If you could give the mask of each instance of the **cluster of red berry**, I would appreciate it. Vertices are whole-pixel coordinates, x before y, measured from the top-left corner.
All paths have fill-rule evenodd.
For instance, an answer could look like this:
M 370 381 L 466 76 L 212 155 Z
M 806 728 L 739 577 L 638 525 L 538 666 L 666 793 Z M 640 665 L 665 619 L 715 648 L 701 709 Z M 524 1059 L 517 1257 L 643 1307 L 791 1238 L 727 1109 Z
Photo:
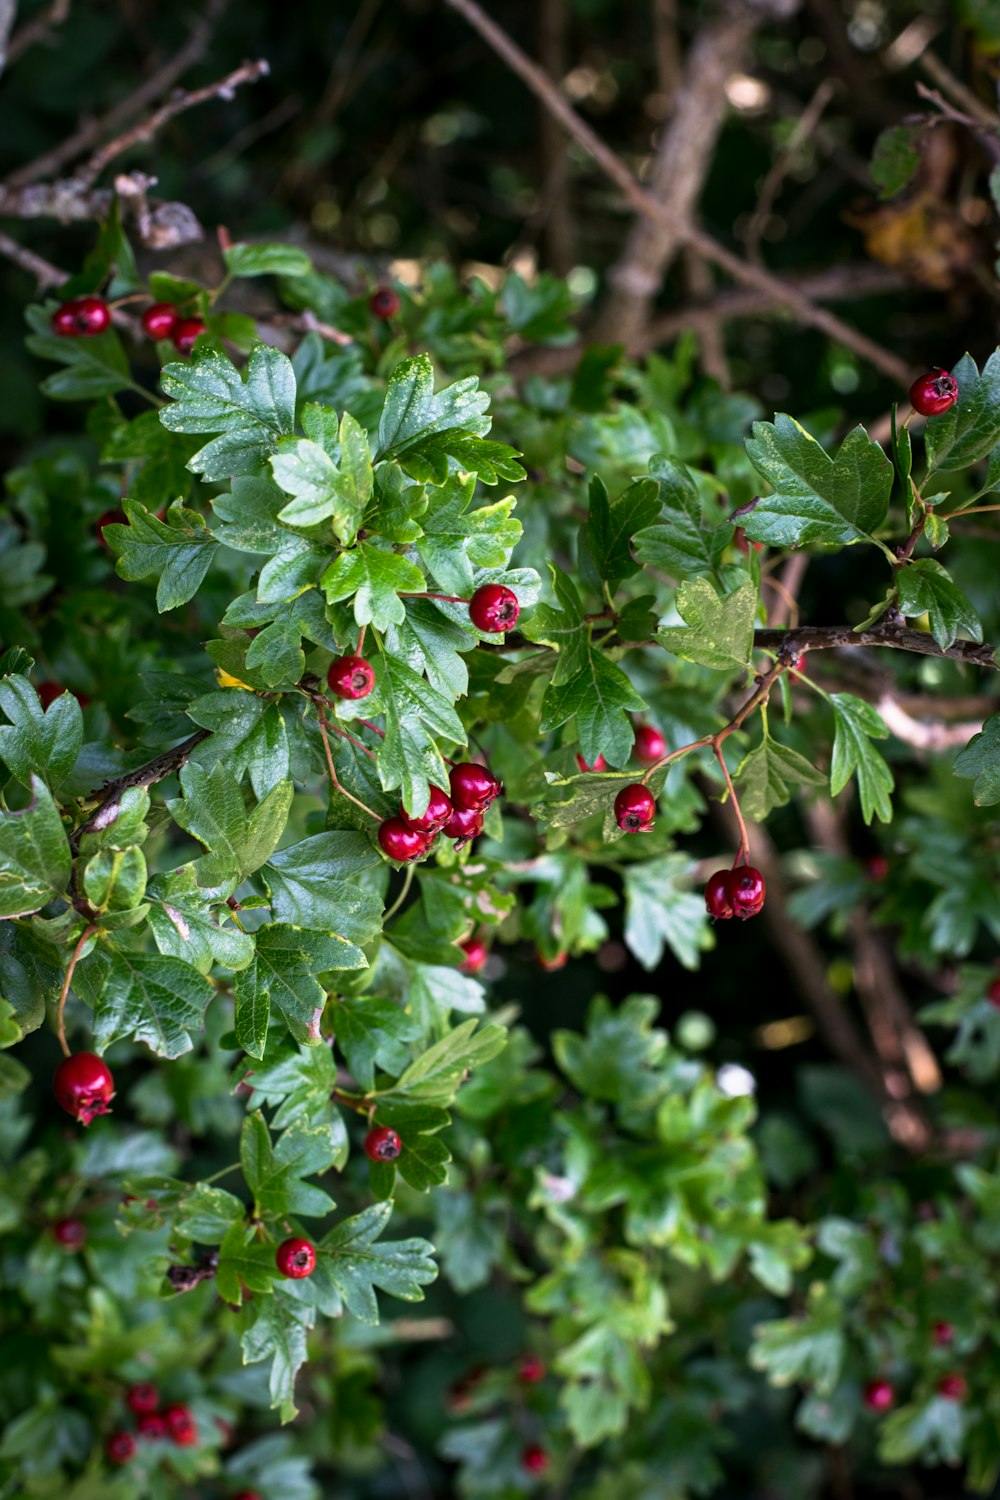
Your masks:
M 662 733 L 654 726 L 643 721 L 634 725 L 634 735 L 633 756 L 642 765 L 653 766 L 664 757 L 667 751 L 666 741 Z M 593 764 L 588 764 L 582 754 L 577 753 L 576 757 L 577 765 L 582 773 L 598 773 L 606 771 L 608 767 L 603 754 L 599 754 Z
M 62 303 L 52 315 L 51 324 L 54 333 L 62 337 L 93 337 L 105 331 L 111 322 L 111 307 L 103 298 L 96 296 L 85 296 Z M 205 332 L 205 322 L 199 317 L 181 317 L 176 305 L 161 302 L 152 304 L 141 315 L 141 325 L 148 337 L 155 340 L 170 339 L 177 351 L 183 354 L 190 353 L 198 336 Z
M 895 1403 L 897 1392 L 892 1383 L 886 1378 L 877 1378 L 868 1382 L 863 1389 L 863 1402 L 870 1410 L 881 1413 L 890 1410 Z M 968 1382 L 961 1373 L 952 1371 L 940 1377 L 936 1385 L 937 1394 L 943 1398 L 955 1402 L 963 1402 L 968 1393 Z M 942 1321 L 934 1324 L 932 1331 L 932 1339 L 935 1345 L 942 1348 L 947 1347 L 953 1342 L 955 1330 L 952 1324 Z
M 377 837 L 383 852 L 394 861 L 404 863 L 420 858 L 428 852 L 438 835 L 452 838 L 459 848 L 482 832 L 484 814 L 503 788 L 499 780 L 485 767 L 473 762 L 460 762 L 453 766 L 449 776 L 450 796 L 433 784 L 427 809 L 420 817 L 407 814 L 402 804 L 398 815 L 380 823 Z
M 753 866 L 746 865 L 739 869 L 721 870 L 710 876 L 705 889 L 706 908 L 712 918 L 719 920 L 737 917 L 744 920 L 759 913 L 765 901 L 766 888 L 763 874 Z
M 109 1461 L 116 1465 L 122 1465 L 132 1460 L 137 1452 L 137 1437 L 151 1441 L 170 1441 L 179 1446 L 192 1446 L 198 1441 L 197 1427 L 189 1408 L 181 1403 L 170 1404 L 160 1411 L 160 1395 L 156 1386 L 150 1382 L 139 1382 L 129 1387 L 125 1397 L 126 1406 L 135 1417 L 136 1433 L 122 1427 L 110 1433 L 105 1443 L 105 1453 Z
M 449 1388 L 449 1405 L 452 1412 L 457 1414 L 466 1410 L 474 1391 L 488 1372 L 487 1366 L 478 1365 Z M 546 1472 L 551 1464 L 548 1452 L 536 1442 L 525 1446 L 521 1451 L 520 1464 L 525 1473 L 539 1476 Z M 517 1366 L 517 1381 L 525 1387 L 540 1383 L 546 1376 L 546 1366 L 539 1356 L 529 1353 L 521 1357 Z

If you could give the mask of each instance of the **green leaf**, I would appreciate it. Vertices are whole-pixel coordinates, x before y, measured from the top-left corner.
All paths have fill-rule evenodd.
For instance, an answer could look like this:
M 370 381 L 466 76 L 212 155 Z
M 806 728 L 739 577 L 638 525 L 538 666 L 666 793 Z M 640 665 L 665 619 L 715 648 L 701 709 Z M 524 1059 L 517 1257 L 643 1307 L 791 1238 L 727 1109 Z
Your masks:
M 330 520 L 334 535 L 345 545 L 352 545 L 373 491 L 373 474 L 367 433 L 349 413 L 344 413 L 341 421 L 338 450 L 335 454 L 329 453 L 317 442 L 306 439 L 284 438 L 270 462 L 274 478 L 282 490 L 294 498 L 279 511 L 280 520 L 287 525 L 308 527 Z
M 18 811 L 0 811 L 0 919 L 9 919 L 38 911 L 52 898 L 63 894 L 70 879 L 72 860 L 68 839 L 57 808 L 43 781 L 35 775 L 31 777 L 32 800 L 26 808 Z
M 686 856 L 677 853 L 623 867 L 626 910 L 624 935 L 626 945 L 648 972 L 659 966 L 667 946 L 683 967 L 693 971 L 698 967 L 701 951 L 712 946 L 703 896 L 683 888 L 694 872 L 694 866 Z
M 966 1418 L 961 1405 L 940 1395 L 933 1395 L 920 1402 L 910 1402 L 889 1415 L 882 1426 L 878 1455 L 881 1462 L 889 1464 L 904 1464 L 919 1457 L 924 1464 L 958 1466 L 963 1456 L 963 1442 L 966 1426 Z
M 995 713 L 985 720 L 982 731 L 974 735 L 956 757 L 953 766 L 953 773 L 960 777 L 974 779 L 973 796 L 976 806 L 988 806 L 1000 802 L 1000 713 Z
M 309 931 L 284 923 L 269 923 L 257 930 L 254 963 L 237 974 L 234 984 L 236 1034 L 242 1048 L 257 1059 L 263 1055 L 271 1004 L 278 1006 L 295 1040 L 314 1045 L 320 1043 L 319 1022 L 327 996 L 315 975 L 333 971 L 368 967 L 362 950 L 336 933 Z
M 882 822 L 890 822 L 892 818 L 891 794 L 894 784 L 891 770 L 880 753 L 871 745 L 870 740 L 888 738 L 889 731 L 881 718 L 869 704 L 851 694 L 839 693 L 831 695 L 830 701 L 835 713 L 835 733 L 830 772 L 830 793 L 836 796 L 856 773 L 863 816 L 866 823 L 870 823 L 876 814 Z
M 506 1031 L 503 1027 L 490 1024 L 478 1029 L 479 1023 L 474 1017 L 454 1029 L 414 1061 L 398 1079 L 391 1095 L 443 1106 L 450 1104 L 457 1094 L 465 1073 L 498 1054 L 506 1044 Z
M 757 500 L 752 511 L 740 517 L 747 537 L 782 548 L 817 543 L 847 545 L 863 540 L 874 541 L 874 533 L 886 519 L 894 471 L 884 452 L 859 425 L 848 434 L 835 458 L 831 458 L 799 423 L 780 413 L 773 423 L 755 422 L 745 450 L 754 466 L 771 484 L 775 493 Z
M 255 794 L 261 799 L 287 777 L 289 770 L 289 749 L 285 725 L 277 706 L 244 689 L 224 688 L 195 699 L 186 710 L 194 723 L 213 731 L 211 737 L 194 751 L 192 760 L 199 764 L 223 761 L 236 778 L 248 773 Z
M 244 794 L 234 776 L 220 760 L 209 772 L 190 760 L 179 773 L 184 798 L 170 800 L 167 805 L 175 822 L 210 851 L 196 865 L 200 885 L 212 887 L 244 879 L 268 860 L 274 851 L 284 830 L 293 796 L 291 781 L 279 782 L 249 814 Z
M 226 246 L 223 250 L 223 260 L 230 275 L 236 277 L 253 277 L 263 275 L 275 275 L 296 277 L 309 275 L 312 270 L 312 263 L 306 252 L 294 246 L 278 243 L 241 243 Z
M 374 542 L 365 541 L 349 551 L 344 552 L 325 570 L 320 581 L 330 604 L 353 597 L 354 616 L 359 625 L 373 624 L 377 630 L 385 630 L 390 624 L 400 624 L 405 617 L 405 605 L 398 595 L 402 592 L 423 592 L 427 588 L 424 575 L 415 563 Z
M 659 1012 L 659 1004 L 651 996 L 630 996 L 615 1010 L 604 996 L 597 996 L 588 1009 L 586 1035 L 559 1029 L 552 1036 L 553 1051 L 560 1067 L 573 1084 L 589 1098 L 629 1104 L 640 1109 L 653 1102 L 667 1087 L 666 1076 L 659 1070 L 668 1048 L 666 1033 L 652 1025 Z
M 680 580 L 716 574 L 724 551 L 731 542 L 735 527 L 729 522 L 706 526 L 701 500 L 688 470 L 682 465 L 658 456 L 650 463 L 651 475 L 658 483 L 659 502 L 650 521 L 664 511 L 656 525 L 643 520 L 634 538 L 635 555 L 638 561 Z
M 515 502 L 512 497 L 469 511 L 476 484 L 475 479 L 452 474 L 439 490 L 433 490 L 427 511 L 421 518 L 422 535 L 416 544 L 419 553 L 440 588 L 458 595 L 468 595 L 474 590 L 476 570 L 505 568 L 522 533 L 521 523 L 511 515 Z
M 949 410 L 928 420 L 924 436 L 930 472 L 959 470 L 985 457 L 996 445 L 1000 436 L 1000 350 L 996 350 L 987 360 L 980 375 L 974 360 L 966 353 L 951 372 L 958 384 L 958 399 Z
M 15 779 L 25 786 L 30 786 L 33 775 L 42 778 L 54 791 L 58 789 L 73 769 L 83 741 L 83 722 L 79 703 L 72 693 L 63 692 L 44 710 L 34 687 L 24 676 L 13 675 L 0 679 L 0 707 L 9 723 L 0 726 L 0 756 Z
M 42 392 L 53 400 L 94 400 L 115 394 L 132 386 L 128 360 L 117 334 L 112 328 L 99 335 L 80 338 L 67 338 L 53 333 L 49 319 L 54 307 L 50 303 L 47 308 L 31 307 L 26 314 L 32 333 L 25 341 L 30 352 L 66 367 L 45 378 L 41 385 Z
M 164 955 L 177 957 L 206 975 L 216 962 L 234 971 L 245 967 L 253 959 L 254 939 L 230 923 L 222 925 L 216 920 L 210 903 L 197 883 L 195 867 L 191 864 L 155 877 L 149 883 L 145 892 L 149 905 L 148 921 L 158 949 Z
M 291 363 L 280 351 L 257 343 L 250 352 L 245 381 L 227 357 L 213 350 L 197 351 L 190 362 L 169 364 L 162 370 L 161 385 L 174 404 L 161 409 L 160 420 L 169 431 L 187 433 L 219 433 L 217 437 L 198 451 L 187 466 L 210 482 L 255 473 L 277 449 L 279 437 L 293 432 L 295 415 L 295 378 Z
M 332 1296 L 333 1307 L 326 1309 L 335 1316 L 345 1309 L 364 1324 L 378 1323 L 376 1288 L 404 1301 L 415 1302 L 423 1299 L 423 1287 L 436 1279 L 437 1269 L 432 1258 L 434 1246 L 419 1238 L 376 1244 L 391 1218 L 392 1210 L 390 1204 L 380 1203 L 337 1225 L 317 1246 L 317 1272 L 322 1288 Z
M 213 986 L 193 967 L 179 958 L 126 951 L 96 954 L 78 966 L 73 982 L 77 992 L 94 1007 L 94 1038 L 101 1051 L 114 1042 L 126 1038 L 145 1043 L 159 1056 L 173 1059 L 192 1049 L 192 1032 L 202 1031 L 205 1011 L 214 994 Z
M 299 927 L 331 932 L 362 946 L 372 941 L 380 929 L 383 901 L 358 879 L 362 872 L 383 867 L 369 839 L 359 832 L 340 830 L 318 834 L 293 844 L 273 855 L 260 871 L 270 897 L 274 919 Z
M 289 614 L 260 629 L 250 644 L 246 654 L 246 665 L 268 688 L 281 684 L 293 685 L 299 681 L 305 669 L 305 658 L 301 642 L 301 629 L 296 619 Z
M 307 1359 L 307 1332 L 314 1319 L 313 1309 L 287 1296 L 274 1296 L 257 1299 L 249 1310 L 250 1324 L 243 1332 L 241 1341 L 244 1363 L 248 1364 L 271 1359 L 269 1386 L 272 1408 L 278 1408 L 282 1422 L 288 1422 L 298 1414 L 294 1401 L 294 1386 L 297 1373 Z
M 421 1037 L 421 1026 L 393 1001 L 366 996 L 331 998 L 329 1017 L 337 1044 L 358 1084 L 366 1091 L 374 1088 L 374 1072 L 376 1063 L 390 1075 L 398 1076 L 407 1066 L 410 1054 L 408 1045 Z
M 555 728 L 575 716 L 580 748 L 585 760 L 592 764 L 602 754 L 611 765 L 618 767 L 625 765 L 631 755 L 634 742 L 634 727 L 629 715 L 646 707 L 645 701 L 635 690 L 626 674 L 602 650 L 587 642 L 582 668 L 568 681 L 561 685 L 551 682 L 544 696 L 540 726 L 543 732 Z
M 758 591 L 748 578 L 733 592 L 724 597 L 719 595 L 713 585 L 704 577 L 682 582 L 677 594 L 677 610 L 687 627 L 662 627 L 657 633 L 657 641 L 668 650 L 685 659 L 718 670 L 732 671 L 746 667 L 751 657 Z
M 104 528 L 105 541 L 117 557 L 116 573 L 128 581 L 158 577 L 156 598 L 158 610 L 162 613 L 190 600 L 197 591 L 213 559 L 217 546 L 215 538 L 200 515 L 176 502 L 170 507 L 165 522 L 151 514 L 140 501 L 125 499 L 122 506 L 130 524 L 111 523 Z
M 808 1310 L 801 1316 L 758 1325 L 749 1357 L 752 1368 L 765 1372 L 773 1386 L 788 1386 L 797 1381 L 810 1381 L 820 1396 L 829 1396 L 838 1384 L 845 1354 L 845 1339 L 842 1325 L 844 1309 L 839 1297 L 822 1283 L 815 1283 L 810 1287 Z
M 827 778 L 804 756 L 766 735 L 761 744 L 746 756 L 737 773 L 740 784 L 741 807 L 745 817 L 762 822 L 774 808 L 786 805 L 791 797 L 790 783 L 816 786 L 825 784 Z
M 426 444 L 428 439 L 448 432 L 459 431 L 482 437 L 490 430 L 491 422 L 485 414 L 489 401 L 487 393 L 480 391 L 477 376 L 455 382 L 435 395 L 433 369 L 429 356 L 423 354 L 404 361 L 394 369 L 389 380 L 379 426 L 376 458 L 380 460 L 401 455 Z
M 325 1125 L 312 1126 L 302 1121 L 293 1122 L 282 1132 L 276 1147 L 272 1146 L 269 1132 L 260 1110 L 255 1110 L 246 1117 L 241 1133 L 240 1158 L 246 1182 L 253 1196 L 256 1216 L 281 1222 L 288 1214 L 322 1218 L 335 1206 L 329 1195 L 321 1189 L 301 1180 L 305 1176 L 326 1170 L 332 1163 L 334 1152 L 331 1130 Z
M 245 1204 L 231 1192 L 198 1181 L 182 1199 L 178 1207 L 176 1226 L 179 1233 L 200 1243 L 216 1244 L 223 1238 L 234 1223 L 245 1220 Z
M 238 1221 L 230 1223 L 216 1239 L 220 1240 L 215 1281 L 217 1294 L 232 1306 L 242 1306 L 245 1291 L 254 1296 L 272 1293 L 277 1278 L 274 1246 L 258 1240 L 256 1226 L 246 1224 L 244 1204 L 239 1203 L 240 1213 Z
M 893 197 L 909 183 L 917 171 L 920 161 L 918 146 L 925 125 L 921 122 L 917 124 L 906 124 L 889 127 L 881 131 L 875 142 L 870 168 L 871 178 L 878 191 L 879 198 L 884 200 Z
M 383 656 L 378 669 L 378 686 L 385 722 L 385 734 L 376 754 L 379 774 L 384 790 L 402 789 L 404 803 L 411 812 L 418 813 L 426 809 L 429 783 L 440 784 L 443 774 L 441 759 L 433 736 L 438 735 L 455 744 L 465 744 L 465 729 L 448 699 L 403 661 L 393 656 Z
M 983 638 L 982 625 L 970 601 L 954 583 L 946 570 L 933 559 L 920 559 L 900 569 L 896 575 L 900 610 L 905 617 L 912 617 L 927 613 L 935 642 L 943 651 L 952 645 L 960 629 L 964 629 L 974 641 L 981 642 Z

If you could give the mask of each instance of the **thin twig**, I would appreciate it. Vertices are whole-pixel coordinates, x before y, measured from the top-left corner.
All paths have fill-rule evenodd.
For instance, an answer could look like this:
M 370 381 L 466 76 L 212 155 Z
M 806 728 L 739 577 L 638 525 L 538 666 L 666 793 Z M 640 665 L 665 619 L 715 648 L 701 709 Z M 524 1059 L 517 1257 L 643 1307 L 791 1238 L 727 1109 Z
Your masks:
M 930 78 L 980 125 L 994 132 L 1000 128 L 1000 117 L 980 100 L 978 96 L 950 71 L 937 55 L 928 49 L 920 57 L 919 66 Z
M 922 655 L 948 658 L 976 666 L 996 669 L 998 664 L 994 657 L 997 649 L 990 644 L 958 641 L 946 648 L 939 647 L 931 635 L 918 630 L 877 624 L 870 629 L 858 632 L 847 626 L 800 626 L 793 630 L 758 629 L 754 634 L 754 647 L 766 650 L 777 650 L 796 655 L 803 650 L 834 649 L 868 646 L 902 650 Z
M 411 888 L 415 867 L 412 863 L 406 869 L 402 886 L 400 891 L 392 905 L 384 912 L 382 920 L 383 928 L 402 906 Z
M 70 835 L 70 844 L 75 854 L 83 835 L 108 828 L 119 815 L 121 795 L 127 790 L 149 787 L 176 771 L 184 765 L 192 751 L 211 734 L 211 730 L 202 728 L 174 747 L 142 766 L 104 783 L 93 795 L 104 794 L 97 807 L 84 824 Z
M 343 786 L 337 776 L 332 757 L 328 736 L 326 719 L 322 699 L 314 697 L 313 701 L 317 709 L 318 721 L 327 764 L 330 781 L 333 788 L 361 809 L 370 817 L 378 822 L 382 821 L 380 817 Z
M 17 0 L 0 0 L 0 73 L 1 75 L 9 57 L 9 40 L 16 16 L 16 8 Z
M 65 1033 L 65 1008 L 74 972 L 85 945 L 97 928 L 92 922 L 86 926 L 75 946 L 69 962 L 57 1005 L 56 1016 L 56 1027 L 58 1040 L 65 1058 L 71 1056 Z
M 44 292 L 50 287 L 60 285 L 67 280 L 67 273 L 61 270 L 50 262 L 24 247 L 5 234 L 0 233 L 0 255 L 14 262 L 35 279 L 40 292 Z
M 7 65 L 11 64 L 25 51 L 46 37 L 53 28 L 63 24 L 70 14 L 71 5 L 70 0 L 54 0 L 49 8 L 18 29 L 11 39 L 7 52 Z
M 760 241 L 762 233 L 779 191 L 796 152 L 814 132 L 827 105 L 835 92 L 835 84 L 828 78 L 822 80 L 800 116 L 786 145 L 773 163 L 758 194 L 756 206 L 748 224 L 744 238 L 747 256 L 756 263 L 761 264 Z

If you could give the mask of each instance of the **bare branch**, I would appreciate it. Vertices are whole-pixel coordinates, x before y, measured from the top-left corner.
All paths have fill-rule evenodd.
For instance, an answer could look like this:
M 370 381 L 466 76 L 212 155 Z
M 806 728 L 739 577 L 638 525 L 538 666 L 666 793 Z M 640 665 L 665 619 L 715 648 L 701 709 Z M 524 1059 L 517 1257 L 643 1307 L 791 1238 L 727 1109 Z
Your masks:
M 111 825 L 119 815 L 121 795 L 126 791 L 134 788 L 151 786 L 182 767 L 191 753 L 211 732 L 206 729 L 199 729 L 185 740 L 138 768 L 108 781 L 94 795 L 102 796 L 97 807 L 87 820 L 70 837 L 70 843 L 75 853 L 82 837 L 88 833 L 99 831 Z
M 1 75 L 8 60 L 10 36 L 16 16 L 16 0 L 0 0 L 0 73 Z
M 69 16 L 71 5 L 69 0 L 54 0 L 49 8 L 18 29 L 10 41 L 7 51 L 7 64 L 11 64 L 25 51 L 48 35 L 50 30 L 62 24 Z
M 139 172 L 118 175 L 114 189 L 87 188 L 76 179 L 66 179 L 54 183 L 34 184 L 19 188 L 0 187 L 0 216 L 23 219 L 52 218 L 64 223 L 105 219 L 117 198 L 121 202 L 125 218 L 133 220 L 142 243 L 151 249 L 166 249 L 200 240 L 204 233 L 193 212 L 183 203 L 148 200 L 148 190 L 157 180 Z
M 67 280 L 67 273 L 21 245 L 5 234 L 0 233 L 0 254 L 19 266 L 35 279 L 39 291 L 43 292 L 52 286 L 60 285 Z
M 759 629 L 754 632 L 754 643 L 756 648 L 796 655 L 803 651 L 870 646 L 902 650 L 928 656 L 945 657 L 975 666 L 995 669 L 1000 665 L 995 659 L 996 648 L 989 644 L 959 641 L 946 648 L 939 647 L 931 635 L 913 629 L 878 624 L 870 629 L 857 632 L 846 626 L 802 626 L 792 630 Z

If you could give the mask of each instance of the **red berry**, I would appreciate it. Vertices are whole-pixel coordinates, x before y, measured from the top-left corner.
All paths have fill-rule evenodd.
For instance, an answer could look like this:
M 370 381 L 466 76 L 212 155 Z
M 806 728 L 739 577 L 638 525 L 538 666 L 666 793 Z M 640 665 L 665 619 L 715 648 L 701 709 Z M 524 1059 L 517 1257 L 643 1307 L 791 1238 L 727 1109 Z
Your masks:
M 864 862 L 865 871 L 869 880 L 876 883 L 884 881 L 888 876 L 890 868 L 888 859 L 884 855 L 876 854 L 867 857 Z
M 756 914 L 761 910 L 765 900 L 766 888 L 764 878 L 756 868 L 749 866 L 730 872 L 729 887 L 734 916 L 744 920 Z
M 512 590 L 498 584 L 488 584 L 476 589 L 469 603 L 470 619 L 477 629 L 485 633 L 501 633 L 511 629 L 516 625 L 520 612 L 520 603 Z
M 639 783 L 633 783 L 621 789 L 615 798 L 614 811 L 619 828 L 628 833 L 636 833 L 651 829 L 655 815 L 655 800 L 647 788 Z
M 391 859 L 400 863 L 406 863 L 419 858 L 426 853 L 430 845 L 430 840 L 426 834 L 417 831 L 407 825 L 399 816 L 387 819 L 380 824 L 377 837 L 383 852 Z
M 65 302 L 52 314 L 51 325 L 54 332 L 63 337 L 87 337 L 97 335 L 106 330 L 111 320 L 110 308 L 103 299 L 95 296 L 87 296 Z
M 968 1392 L 967 1381 L 960 1373 L 949 1373 L 940 1379 L 937 1386 L 938 1394 L 947 1399 L 958 1402 L 963 1401 Z
M 708 878 L 705 889 L 706 908 L 710 916 L 716 920 L 733 918 L 734 913 L 731 896 L 730 883 L 731 871 L 721 869 Z
M 96 530 L 98 542 L 105 550 L 110 551 L 110 547 L 103 534 L 104 527 L 111 524 L 128 524 L 128 519 L 123 510 L 117 509 L 110 509 L 101 514 L 96 523 Z
M 174 1443 L 180 1446 L 189 1446 L 195 1444 L 198 1439 L 197 1427 L 188 1406 L 181 1404 L 168 1406 L 163 1414 L 170 1437 Z
M 292 1237 L 284 1241 L 278 1246 L 275 1259 L 277 1267 L 282 1276 L 292 1279 L 303 1279 L 311 1275 L 316 1265 L 316 1251 L 310 1240 L 300 1237 Z
M 538 1445 L 529 1445 L 521 1453 L 521 1467 L 527 1473 L 539 1475 L 545 1472 L 549 1466 L 549 1457 L 546 1451 Z
M 65 690 L 61 684 L 52 681 L 44 680 L 37 685 L 36 690 L 43 709 L 47 709 L 55 699 L 61 695 Z
M 367 1133 L 364 1142 L 364 1151 L 372 1162 L 388 1162 L 395 1161 L 401 1153 L 402 1145 L 400 1137 L 395 1130 L 387 1126 L 376 1126 Z
M 126 1403 L 130 1410 L 137 1415 L 155 1413 L 159 1405 L 159 1391 L 153 1383 L 146 1381 L 133 1384 L 126 1393 Z
M 947 1347 L 953 1342 L 955 1332 L 954 1327 L 950 1322 L 940 1321 L 934 1324 L 932 1330 L 932 1337 L 934 1344 L 938 1347 Z
M 893 1406 L 895 1399 L 895 1389 L 889 1381 L 882 1379 L 877 1379 L 867 1383 L 864 1389 L 863 1396 L 864 1404 L 871 1410 L 879 1412 L 887 1411 Z
M 151 304 L 141 315 L 141 326 L 150 339 L 159 340 L 170 338 L 178 322 L 178 310 L 174 304 L 162 302 Z
M 172 343 L 177 351 L 182 354 L 190 353 L 198 337 L 205 332 L 206 325 L 201 318 L 192 317 L 178 320 L 175 324 L 170 335 Z
M 95 1116 L 107 1113 L 110 1100 L 114 1097 L 114 1084 L 111 1071 L 101 1057 L 89 1052 L 81 1052 L 64 1059 L 59 1065 L 54 1076 L 54 1091 L 59 1104 L 84 1125 L 89 1125 Z
M 465 956 L 460 966 L 462 972 L 471 975 L 477 974 L 483 969 L 489 958 L 489 950 L 487 946 L 481 939 L 474 937 L 469 937 L 459 944 Z
M 544 1363 L 537 1355 L 528 1354 L 521 1357 L 518 1367 L 518 1379 L 525 1384 L 533 1384 L 538 1383 L 544 1379 L 546 1372 L 546 1367 Z
M 915 411 L 925 417 L 936 416 L 950 409 L 958 399 L 958 385 L 953 375 L 936 366 L 933 370 L 920 376 L 911 386 L 909 392 L 909 399 Z
M 144 1437 L 154 1441 L 166 1439 L 169 1433 L 167 1422 L 163 1415 L 156 1413 L 145 1413 L 138 1416 L 136 1424 L 138 1432 Z
M 441 830 L 444 836 L 455 840 L 457 846 L 460 847 L 479 835 L 483 828 L 483 813 L 475 809 L 455 807 L 448 821 Z
M 345 655 L 334 661 L 328 669 L 327 680 L 330 690 L 341 698 L 349 700 L 358 700 L 368 695 L 374 686 L 375 676 L 373 667 L 365 658 L 355 655 Z
M 485 767 L 473 762 L 463 762 L 454 765 L 450 773 L 450 789 L 453 806 L 457 809 L 485 812 L 494 800 L 503 790 L 502 783 Z
M 399 309 L 400 301 L 397 293 L 391 287 L 380 287 L 372 295 L 369 302 L 370 311 L 374 317 L 385 320 L 394 316 Z
M 135 1455 L 137 1446 L 134 1437 L 130 1432 L 122 1430 L 110 1434 L 105 1443 L 105 1454 L 109 1461 L 116 1465 L 122 1465 L 129 1462 Z
M 995 1007 L 1000 1009 L 1000 977 L 990 983 L 987 992 L 987 1000 Z
M 596 759 L 591 765 L 587 763 L 582 754 L 576 753 L 576 761 L 579 768 L 582 773 L 595 773 L 607 771 L 607 764 L 602 754 L 599 754 Z
M 414 831 L 427 835 L 434 836 L 445 827 L 454 812 L 452 802 L 442 789 L 432 784 L 427 808 L 421 816 L 414 816 L 407 813 L 401 803 L 399 814 L 404 823 Z
M 51 1226 L 51 1232 L 59 1244 L 69 1251 L 81 1250 L 87 1239 L 87 1229 L 85 1223 L 77 1218 L 69 1217 L 55 1221 Z
M 262 1497 L 258 1491 L 245 1490 L 238 1493 L 233 1500 L 262 1500 Z
M 656 727 L 648 723 L 642 722 L 635 726 L 633 753 L 636 760 L 641 764 L 648 766 L 655 764 L 667 753 L 667 744 L 664 736 Z
M 569 956 L 567 951 L 560 951 L 550 958 L 543 954 L 540 950 L 536 949 L 535 956 L 537 964 L 546 972 L 555 972 L 565 967 Z

